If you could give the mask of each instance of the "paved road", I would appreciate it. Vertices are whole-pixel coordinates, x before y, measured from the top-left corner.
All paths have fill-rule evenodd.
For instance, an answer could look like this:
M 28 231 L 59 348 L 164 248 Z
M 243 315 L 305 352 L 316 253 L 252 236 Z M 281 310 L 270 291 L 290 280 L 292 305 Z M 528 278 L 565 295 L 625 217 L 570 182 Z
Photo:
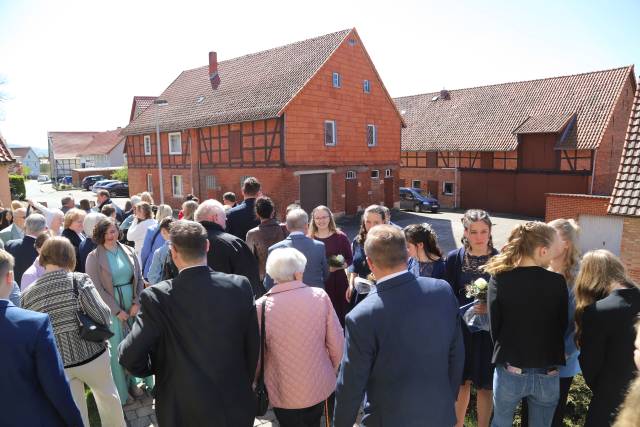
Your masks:
M 47 206 L 60 208 L 61 204 L 60 201 L 63 196 L 72 195 L 77 203 L 82 199 L 87 199 L 95 202 L 96 198 L 95 193 L 90 191 L 78 190 L 72 190 L 58 191 L 52 188 L 51 184 L 43 184 L 39 183 L 35 180 L 29 180 L 25 183 L 26 187 L 27 198 L 30 198 L 38 202 L 46 202 Z M 114 198 L 112 199 L 119 207 L 123 208 L 127 198 Z

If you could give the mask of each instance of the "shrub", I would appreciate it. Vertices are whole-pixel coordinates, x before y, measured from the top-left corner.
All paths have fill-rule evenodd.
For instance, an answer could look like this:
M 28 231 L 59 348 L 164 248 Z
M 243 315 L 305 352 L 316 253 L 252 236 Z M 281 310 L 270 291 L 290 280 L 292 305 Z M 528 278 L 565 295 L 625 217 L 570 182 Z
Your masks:
M 112 173 L 112 178 L 123 182 L 128 182 L 128 170 L 127 166 L 117 170 Z
M 18 175 L 9 175 L 10 186 L 11 198 L 14 200 L 24 200 L 26 197 L 26 192 L 25 181 L 24 176 Z

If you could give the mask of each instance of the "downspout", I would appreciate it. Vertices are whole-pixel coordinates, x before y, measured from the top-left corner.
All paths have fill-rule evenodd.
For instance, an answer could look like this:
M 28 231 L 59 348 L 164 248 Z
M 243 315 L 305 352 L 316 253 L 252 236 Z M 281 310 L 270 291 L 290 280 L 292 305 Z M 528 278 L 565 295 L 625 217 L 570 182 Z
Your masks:
M 459 206 L 459 196 L 460 190 L 458 185 L 459 165 L 459 157 L 460 153 L 458 151 L 458 155 L 455 160 L 454 182 L 455 188 L 454 204 L 454 208 L 458 208 Z
M 595 172 L 597 156 L 597 149 L 593 149 L 593 159 L 592 172 L 590 185 L 590 189 L 589 191 L 590 195 L 593 195 L 593 191 L 595 176 Z

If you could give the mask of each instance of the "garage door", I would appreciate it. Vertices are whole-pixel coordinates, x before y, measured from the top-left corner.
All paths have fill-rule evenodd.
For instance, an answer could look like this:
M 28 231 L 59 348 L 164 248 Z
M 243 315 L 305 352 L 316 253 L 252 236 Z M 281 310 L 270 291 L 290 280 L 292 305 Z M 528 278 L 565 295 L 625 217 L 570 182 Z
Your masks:
M 320 205 L 328 205 L 327 200 L 327 174 L 321 173 L 317 174 L 308 174 L 300 175 L 300 202 L 301 206 L 309 215 L 314 208 Z
M 579 215 L 578 221 L 581 228 L 580 239 L 580 250 L 584 253 L 590 250 L 599 249 L 606 249 L 618 256 L 620 255 L 621 241 L 623 226 L 623 218 L 619 217 L 609 216 Z

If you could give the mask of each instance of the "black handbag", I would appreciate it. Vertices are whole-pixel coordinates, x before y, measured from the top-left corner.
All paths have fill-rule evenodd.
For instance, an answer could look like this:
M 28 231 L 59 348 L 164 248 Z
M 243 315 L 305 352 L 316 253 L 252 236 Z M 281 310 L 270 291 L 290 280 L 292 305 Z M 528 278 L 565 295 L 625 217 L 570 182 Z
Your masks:
M 264 369 L 265 347 L 265 341 L 266 337 L 265 332 L 265 323 L 266 299 L 262 302 L 261 325 L 260 350 L 260 368 L 254 391 L 256 400 L 256 412 L 257 416 L 261 416 L 265 415 L 269 407 L 269 399 L 268 394 L 264 380 Z
M 75 276 L 72 272 L 73 290 L 78 304 L 78 308 L 76 315 L 79 325 L 79 334 L 81 339 L 94 342 L 103 342 L 114 335 L 108 326 L 102 324 L 95 321 L 82 310 L 79 301 L 79 292 Z

